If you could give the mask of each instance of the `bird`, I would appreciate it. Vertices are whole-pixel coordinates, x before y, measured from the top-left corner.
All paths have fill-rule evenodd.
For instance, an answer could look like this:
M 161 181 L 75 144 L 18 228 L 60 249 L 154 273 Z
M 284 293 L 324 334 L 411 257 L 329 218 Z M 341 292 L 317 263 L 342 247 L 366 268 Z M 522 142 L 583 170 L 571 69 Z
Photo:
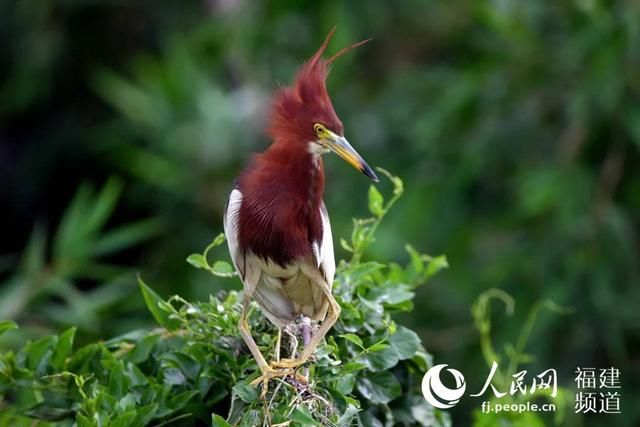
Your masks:
M 332 233 L 328 212 L 323 200 L 325 182 L 322 155 L 333 152 L 374 181 L 378 181 L 376 174 L 344 136 L 344 127 L 333 106 L 326 87 L 326 80 L 333 62 L 345 53 L 370 41 L 364 40 L 344 48 L 325 60 L 323 55 L 335 31 L 334 26 L 314 55 L 299 68 L 290 86 L 281 86 L 275 90 L 269 112 L 266 131 L 273 143 L 263 152 L 255 155 L 236 179 L 224 211 L 224 229 L 231 259 L 243 285 L 242 309 L 239 324 L 240 333 L 262 373 L 252 384 L 262 383 L 265 394 L 270 379 L 295 374 L 295 370 L 306 362 L 339 318 L 340 307 L 332 294 L 332 285 L 336 269 Z M 267 362 L 252 336 L 247 319 L 251 299 L 256 301 L 265 317 L 278 328 L 280 338 L 281 329 L 301 318 L 321 323 L 313 336 L 309 337 L 298 357 Z

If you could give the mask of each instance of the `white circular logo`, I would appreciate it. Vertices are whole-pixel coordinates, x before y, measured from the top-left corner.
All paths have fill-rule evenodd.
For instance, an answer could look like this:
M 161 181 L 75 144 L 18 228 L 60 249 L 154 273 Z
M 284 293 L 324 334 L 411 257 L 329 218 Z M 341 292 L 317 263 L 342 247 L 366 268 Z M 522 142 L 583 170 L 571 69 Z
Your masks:
M 459 400 L 464 394 L 466 387 L 464 377 L 461 372 L 452 368 L 445 369 L 455 378 L 456 388 L 452 389 L 446 387 L 442 382 L 440 378 L 440 372 L 448 366 L 445 363 L 431 367 L 425 374 L 422 381 L 422 392 L 427 402 L 436 408 L 447 409 L 452 407 L 459 402 Z

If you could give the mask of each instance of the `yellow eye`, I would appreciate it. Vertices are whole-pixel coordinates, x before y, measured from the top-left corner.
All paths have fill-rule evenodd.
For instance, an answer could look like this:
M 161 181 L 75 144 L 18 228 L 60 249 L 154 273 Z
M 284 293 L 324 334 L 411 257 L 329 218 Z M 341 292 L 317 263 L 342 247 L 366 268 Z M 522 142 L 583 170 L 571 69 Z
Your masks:
M 319 124 L 315 124 L 314 126 L 314 130 L 317 136 L 319 137 L 325 135 L 327 132 L 326 128 L 323 125 Z

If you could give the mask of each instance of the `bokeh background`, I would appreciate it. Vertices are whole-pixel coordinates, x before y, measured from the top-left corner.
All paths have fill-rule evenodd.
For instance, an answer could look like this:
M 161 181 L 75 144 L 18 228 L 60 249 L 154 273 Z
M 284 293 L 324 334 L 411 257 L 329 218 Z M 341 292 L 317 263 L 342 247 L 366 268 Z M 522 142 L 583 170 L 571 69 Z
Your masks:
M 622 416 L 571 417 L 566 425 L 639 425 L 640 411 L 640 253 L 640 4 L 632 0 L 509 1 L 505 0 L 322 2 L 223 0 L 191 1 L 58 0 L 17 1 L 0 1 L 0 201 L 2 221 L 0 244 L 0 319 L 15 319 L 22 327 L 0 343 L 3 349 L 71 325 L 79 326 L 79 341 L 106 338 L 152 323 L 134 282 L 137 271 L 164 296 L 178 293 L 189 299 L 203 298 L 223 286 L 239 287 L 239 283 L 217 283 L 185 262 L 187 254 L 200 251 L 222 228 L 221 215 L 233 178 L 250 156 L 270 143 L 263 133 L 266 111 L 275 83 L 289 83 L 297 67 L 315 51 L 332 25 L 339 26 L 329 51 L 370 36 L 376 40 L 337 61 L 328 87 L 349 139 L 372 165 L 384 167 L 405 180 L 406 194 L 383 223 L 369 257 L 406 261 L 405 242 L 433 255 L 446 254 L 451 267 L 418 292 L 414 316 L 402 320 L 418 330 L 436 361 L 462 369 L 474 390 L 480 388 L 487 374 L 470 311 L 473 301 L 485 290 L 498 287 L 515 297 L 516 309 L 511 318 L 496 304 L 492 331 L 497 348 L 519 336 L 528 311 L 537 301 L 549 299 L 574 311 L 569 314 L 541 313 L 526 348 L 534 357 L 530 373 L 556 367 L 561 384 L 572 389 L 575 367 L 616 367 L 622 371 Z M 328 179 L 326 197 L 336 238 L 349 234 L 352 217 L 366 215 L 368 181 L 334 156 L 325 161 Z M 454 425 L 468 425 L 474 401 L 452 409 Z

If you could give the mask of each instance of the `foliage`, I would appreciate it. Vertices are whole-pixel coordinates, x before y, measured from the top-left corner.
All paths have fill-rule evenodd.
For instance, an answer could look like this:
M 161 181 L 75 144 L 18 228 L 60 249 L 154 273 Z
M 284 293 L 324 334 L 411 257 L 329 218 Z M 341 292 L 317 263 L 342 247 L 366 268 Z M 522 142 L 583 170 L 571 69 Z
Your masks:
M 527 384 L 523 380 L 521 392 L 517 390 L 512 394 L 510 389 L 517 381 L 518 368 L 522 365 L 531 364 L 535 359 L 534 355 L 525 353 L 525 349 L 539 313 L 544 310 L 562 314 L 569 314 L 572 310 L 558 306 L 550 300 L 545 300 L 536 304 L 531 308 L 515 343 L 507 342 L 502 353 L 495 350 L 491 335 L 491 314 L 490 305 L 493 300 L 501 301 L 504 305 L 508 316 L 513 316 L 515 302 L 511 296 L 498 289 L 489 289 L 481 294 L 472 307 L 472 312 L 475 325 L 480 335 L 481 347 L 484 360 L 490 369 L 494 363 L 506 363 L 506 369 L 497 368 L 491 384 L 505 395 L 498 398 L 494 395 L 490 397 L 489 402 L 494 405 L 498 403 L 502 405 L 525 404 L 529 402 L 537 402 L 542 399 L 555 405 L 556 409 L 553 413 L 553 425 L 564 425 L 568 412 L 573 400 L 569 389 L 561 386 L 556 387 L 557 396 L 552 396 L 552 390 L 546 389 L 531 390 L 531 383 Z M 474 427 L 489 427 L 494 425 L 541 427 L 547 425 L 540 414 L 532 411 L 497 412 L 482 413 L 480 409 L 474 409 Z
M 127 186 L 114 221 L 125 223 L 148 217 L 160 219 L 165 232 L 100 262 L 137 265 L 163 296 L 178 293 L 189 300 L 206 298 L 210 278 L 181 260 L 194 247 L 205 246 L 209 230 L 221 228 L 222 209 L 232 181 L 251 151 L 261 151 L 268 143 L 262 132 L 273 83 L 285 83 L 334 24 L 339 28 L 330 50 L 373 35 L 375 41 L 336 62 L 328 87 L 348 138 L 370 163 L 398 171 L 412 189 L 395 208 L 367 255 L 378 259 L 401 260 L 403 242 L 411 240 L 430 253 L 445 253 L 456 268 L 416 292 L 415 305 L 422 308 L 402 317 L 444 361 L 477 373 L 486 369 L 469 310 L 478 294 L 493 287 L 508 292 L 523 307 L 547 298 L 576 309 L 572 318 L 544 317 L 528 339 L 537 364 L 569 373 L 578 366 L 615 366 L 625 373 L 623 417 L 589 417 L 588 425 L 636 426 L 640 419 L 640 370 L 634 360 L 640 334 L 639 201 L 640 93 L 640 9 L 635 2 L 602 0 L 532 1 L 486 0 L 454 2 L 438 0 L 284 2 L 217 0 L 195 2 L 99 0 L 0 1 L 0 100 L 0 168 L 3 172 L 0 201 L 4 213 L 1 253 L 18 254 L 32 235 L 30 249 L 45 240 L 44 226 L 35 234 L 33 224 L 56 224 L 78 182 L 102 183 L 116 172 Z M 142 326 L 131 279 L 113 287 L 112 280 L 72 280 L 74 290 L 61 297 L 39 290 L 19 314 L 20 331 L 4 335 L 2 349 L 67 324 L 78 323 L 81 342 Z M 363 181 L 347 167 L 328 157 L 326 201 L 337 235 L 344 235 L 355 212 L 363 206 Z M 527 316 L 517 311 L 506 321 L 491 326 L 497 349 L 518 335 Z M 1 295 L 24 270 L 11 255 L 0 257 Z M 473 408 L 462 402 L 450 411 L 461 425 L 470 425 Z M 87 309 L 77 323 L 81 307 L 115 301 L 94 318 Z M 77 312 L 49 315 L 60 310 L 61 298 Z M 219 284 L 231 287 L 232 279 Z
M 123 300 L 130 292 L 127 282 L 131 275 L 131 267 L 113 264 L 107 261 L 109 256 L 119 253 L 148 239 L 160 230 L 159 221 L 152 219 L 138 221 L 113 227 L 106 226 L 115 208 L 122 189 L 121 181 L 110 178 L 97 193 L 89 185 L 82 185 L 66 210 L 50 242 L 48 242 L 43 226 L 36 226 L 16 270 L 0 287 L 0 318 L 18 320 L 25 323 L 43 322 L 61 327 L 76 325 L 84 332 L 96 332 L 101 326 L 100 316 Z M 83 289 L 90 283 L 102 284 L 88 291 Z
M 28 343 L 16 352 L 0 354 L 0 403 L 3 409 L 0 425 L 28 425 L 32 422 L 23 416 L 69 425 L 74 418 L 78 427 L 102 426 L 191 425 L 196 420 L 216 426 L 238 425 L 245 426 L 268 425 L 291 421 L 293 425 L 403 425 L 446 426 L 450 423 L 447 415 L 428 406 L 420 394 L 419 380 L 430 365 L 430 359 L 415 332 L 394 322 L 392 315 L 413 310 L 414 290 L 447 265 L 443 257 L 430 257 L 409 249 L 410 261 L 407 266 L 371 261 L 341 261 L 334 286 L 334 294 L 343 310 L 340 319 L 310 364 L 303 369 L 309 383 L 293 378 L 272 381 L 264 400 L 249 382 L 257 376 L 257 366 L 245 347 L 237 329 L 241 308 L 241 297 L 237 291 L 222 291 L 205 302 L 191 303 L 178 296 L 163 300 L 140 279 L 140 288 L 149 310 L 160 327 L 155 329 L 137 330 L 107 341 L 99 341 L 74 349 L 75 328 Z M 394 184 L 394 196 L 385 204 L 382 195 L 375 189 L 370 191 L 370 206 L 373 218 L 356 221 L 349 246 L 354 260 L 358 260 L 374 239 L 374 233 L 381 220 L 403 191 L 401 181 L 382 170 Z M 264 354 L 273 355 L 277 331 L 254 305 L 249 316 L 251 328 Z M 200 256 L 190 255 L 189 262 L 218 276 L 229 277 L 230 266 L 222 260 L 209 265 L 208 252 L 225 241 L 220 235 Z M 295 352 L 296 328 L 285 333 L 284 346 Z M 2 332 L 17 327 L 5 321 L 0 328 Z

